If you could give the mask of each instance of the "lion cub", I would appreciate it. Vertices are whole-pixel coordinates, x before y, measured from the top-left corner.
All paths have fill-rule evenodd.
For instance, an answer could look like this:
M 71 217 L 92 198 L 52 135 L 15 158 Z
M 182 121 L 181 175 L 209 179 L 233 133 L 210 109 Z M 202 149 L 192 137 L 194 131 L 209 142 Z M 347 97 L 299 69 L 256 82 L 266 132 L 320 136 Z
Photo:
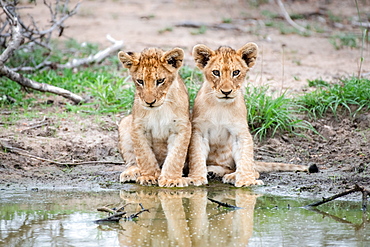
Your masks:
M 126 164 L 126 170 L 120 174 L 120 182 L 135 181 L 143 185 L 158 185 L 164 187 L 176 186 L 180 187 L 187 186 L 187 181 L 182 174 L 191 134 L 191 128 L 189 112 L 189 101 L 186 87 L 177 72 L 182 64 L 184 53 L 182 49 L 178 48 L 165 52 L 157 48 L 148 48 L 139 53 L 125 52 L 121 51 L 117 54 L 124 68 L 128 68 L 136 87 L 135 97 L 131 115 L 123 118 L 119 125 L 119 141 L 118 148 Z
M 193 48 L 193 56 L 197 65 L 203 72 L 205 80 L 195 99 L 192 120 L 192 135 L 189 150 L 189 184 L 198 185 L 207 184 L 207 173 L 222 178 L 224 183 L 230 183 L 238 187 L 264 184 L 259 178 L 259 172 L 266 171 L 307 171 L 308 167 L 289 164 L 256 162 L 254 161 L 252 137 L 248 129 L 247 114 L 243 92 L 243 86 L 247 72 L 255 63 L 257 56 L 257 44 L 249 43 L 237 50 L 227 47 L 221 47 L 214 51 L 204 45 L 198 45 Z

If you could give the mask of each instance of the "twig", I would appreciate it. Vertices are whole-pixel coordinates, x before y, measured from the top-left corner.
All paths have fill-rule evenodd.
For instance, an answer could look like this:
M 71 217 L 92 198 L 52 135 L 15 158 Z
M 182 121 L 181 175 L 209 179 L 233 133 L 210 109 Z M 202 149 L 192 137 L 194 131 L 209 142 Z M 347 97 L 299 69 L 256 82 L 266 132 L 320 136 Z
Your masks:
M 97 211 L 103 212 L 107 212 L 112 214 L 116 214 L 118 212 L 114 210 L 109 208 L 110 207 L 104 206 L 102 207 L 97 208 Z
M 305 206 L 308 207 L 315 207 L 331 201 L 343 196 L 356 192 L 362 192 L 362 210 L 366 210 L 367 200 L 367 196 L 370 194 L 368 190 L 367 190 L 363 187 L 356 184 L 355 184 L 354 188 L 341 193 L 335 195 L 328 198 L 324 198 L 320 201 L 307 205 Z
M 45 116 L 44 117 L 42 121 L 39 121 L 31 124 L 30 126 L 26 128 L 21 130 L 20 133 L 23 133 L 29 130 L 39 128 L 41 127 L 49 124 L 49 122 Z
M 94 223 L 98 224 L 110 222 L 118 222 L 122 219 L 124 219 L 126 221 L 131 221 L 136 219 L 141 213 L 145 212 L 149 212 L 149 210 L 144 208 L 142 204 L 140 202 L 139 204 L 141 208 L 142 209 L 138 212 L 127 217 L 125 216 L 123 216 L 127 214 L 127 212 L 122 211 L 126 205 L 130 204 L 129 203 L 121 207 L 117 210 L 108 208 L 107 206 L 101 207 L 96 210 L 100 211 L 107 212 L 114 214 L 110 216 L 105 218 L 94 221 Z
M 139 204 L 141 208 L 141 211 L 138 212 L 134 214 L 132 214 L 128 217 L 124 219 L 126 220 L 133 220 L 137 218 L 141 213 L 145 212 L 149 212 L 149 210 L 144 208 L 142 204 L 140 202 Z
M 50 162 L 48 163 L 64 166 L 72 166 L 90 164 L 113 164 L 118 165 L 125 164 L 124 162 L 114 161 L 94 161 L 74 162 L 61 162 L 50 160 L 51 159 L 42 158 L 38 156 L 30 154 L 21 149 L 10 146 L 0 141 L 0 145 L 1 149 L 21 155 L 27 157 L 45 162 Z
M 233 205 L 227 204 L 229 203 L 225 203 L 209 198 L 207 199 L 210 200 L 210 201 L 215 203 L 218 204 L 218 207 L 222 206 L 223 207 L 234 209 L 240 209 L 242 208 Z
M 297 29 L 301 32 L 306 32 L 307 30 L 303 27 L 294 22 L 289 15 L 284 6 L 284 5 L 281 0 L 276 0 L 276 1 L 279 6 L 284 17 L 289 24 Z
M 111 222 L 119 222 L 127 212 L 120 212 L 118 213 L 117 213 L 111 216 L 101 219 L 94 221 L 94 223 L 98 224 L 102 223 Z

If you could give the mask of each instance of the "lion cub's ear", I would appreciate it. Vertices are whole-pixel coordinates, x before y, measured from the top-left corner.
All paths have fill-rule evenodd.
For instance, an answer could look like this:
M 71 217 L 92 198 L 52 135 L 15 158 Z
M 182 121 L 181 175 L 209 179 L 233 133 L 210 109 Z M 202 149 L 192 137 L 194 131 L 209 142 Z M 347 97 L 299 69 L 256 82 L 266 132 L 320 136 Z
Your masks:
M 198 68 L 203 69 L 207 64 L 211 56 L 212 56 L 216 53 L 213 50 L 202 44 L 198 44 L 200 45 L 196 45 L 193 49 L 192 55 L 193 55 L 195 62 Z
M 178 69 L 182 66 L 182 64 L 184 56 L 184 51 L 180 48 L 173 48 L 175 49 L 165 52 L 161 58 L 161 61 L 166 64 L 165 65 L 168 69 L 173 70 L 173 68 Z
M 122 64 L 124 68 L 126 68 L 130 69 L 132 66 L 133 65 L 137 65 L 139 63 L 138 54 L 131 52 L 125 52 L 121 51 L 118 53 L 118 57 Z
M 254 43 L 251 42 L 244 45 L 244 46 L 237 51 L 237 54 L 242 57 L 242 58 L 246 63 L 249 68 L 250 68 L 253 66 L 254 66 L 258 51 L 258 46 Z

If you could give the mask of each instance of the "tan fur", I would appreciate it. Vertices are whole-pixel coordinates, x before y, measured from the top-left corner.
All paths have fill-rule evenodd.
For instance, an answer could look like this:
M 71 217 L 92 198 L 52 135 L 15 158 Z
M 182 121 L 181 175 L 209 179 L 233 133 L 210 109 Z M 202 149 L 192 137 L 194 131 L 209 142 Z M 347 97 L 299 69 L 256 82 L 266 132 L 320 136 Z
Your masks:
M 243 86 L 247 72 L 255 63 L 258 49 L 256 44 L 248 43 L 238 50 L 227 47 L 222 47 L 214 51 L 204 45 L 198 45 L 194 47 L 193 54 L 196 64 L 203 72 L 205 80 L 195 100 L 192 119 L 192 136 L 189 151 L 189 183 L 196 185 L 208 184 L 207 173 L 222 177 L 223 182 L 233 184 L 237 187 L 264 184 L 259 178 L 259 172 L 278 170 L 284 171 L 289 170 L 307 171 L 308 167 L 289 164 L 255 162 L 253 156 L 253 143 L 251 135 L 248 129 L 247 118 L 247 112 L 244 100 Z
M 191 133 L 187 88 L 179 76 L 178 71 L 182 64 L 184 53 L 182 49 L 178 48 L 165 52 L 156 48 L 150 48 L 138 53 L 131 53 L 119 52 L 118 56 L 124 67 L 129 69 L 130 74 L 136 86 L 135 98 L 132 113 L 121 121 L 119 127 L 119 150 L 126 164 L 126 169 L 120 176 L 120 182 L 135 181 L 143 185 L 157 184 L 162 187 L 187 186 L 187 182 L 182 176 L 183 168 L 185 161 Z
M 118 231 L 118 240 L 121 246 L 146 246 L 151 243 L 151 245 L 170 246 L 181 246 L 185 247 L 198 246 L 248 246 L 248 242 L 253 233 L 254 211 L 256 201 L 259 195 L 251 194 L 249 191 L 241 189 L 229 190 L 215 194 L 212 190 L 208 191 L 200 188 L 193 189 L 189 188 L 185 191 L 166 189 L 138 191 L 137 192 L 122 190 L 120 192 L 120 196 L 122 200 L 122 204 L 127 205 L 124 211 L 133 212 L 140 211 L 139 202 L 150 211 L 140 215 L 140 223 L 127 221 L 121 221 L 120 223 L 125 231 Z M 211 198 L 222 202 L 226 202 L 241 208 L 240 210 L 220 211 L 216 204 L 206 198 Z

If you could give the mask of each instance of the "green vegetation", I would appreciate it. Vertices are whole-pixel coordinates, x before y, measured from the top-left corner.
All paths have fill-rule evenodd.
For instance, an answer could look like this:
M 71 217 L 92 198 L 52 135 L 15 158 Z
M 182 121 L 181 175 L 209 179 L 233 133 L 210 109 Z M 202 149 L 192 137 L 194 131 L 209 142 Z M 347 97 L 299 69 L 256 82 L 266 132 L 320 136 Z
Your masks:
M 172 32 L 173 31 L 173 27 L 169 26 L 170 27 L 166 27 L 157 31 L 159 32 L 157 33 L 162 34 L 168 32 Z
M 188 90 L 190 105 L 192 107 L 194 103 L 194 100 L 202 82 L 203 78 L 202 72 L 198 69 L 194 69 L 188 66 L 183 66 L 180 70 L 180 75 L 183 79 L 188 89 Z
M 265 86 L 259 87 L 247 86 L 245 99 L 248 110 L 248 121 L 252 132 L 257 138 L 261 139 L 267 136 L 272 136 L 278 132 L 286 132 L 296 134 L 302 133 L 306 130 L 313 129 L 309 122 L 302 120 L 302 115 L 307 115 L 312 118 L 320 118 L 328 114 L 336 115 L 347 113 L 354 117 L 360 110 L 370 109 L 370 80 L 364 79 L 350 78 L 335 84 L 319 79 L 308 82 L 309 86 L 317 89 L 296 98 L 287 97 L 286 92 L 279 95 L 271 95 L 269 88 Z M 65 117 L 72 113 L 85 114 L 105 114 L 128 113 L 132 106 L 135 90 L 133 83 L 127 75 L 127 71 L 120 66 L 117 58 L 113 57 L 98 66 L 93 66 L 76 69 L 52 70 L 38 71 L 23 75 L 29 78 L 42 83 L 46 83 L 69 90 L 84 97 L 87 101 L 79 105 L 75 105 L 68 102 L 64 105 L 55 114 Z M 24 90 L 16 83 L 7 79 L 1 78 L 0 85 L 0 108 L 13 112 L 2 119 L 5 124 L 10 120 L 15 121 L 20 118 L 32 116 L 39 109 L 49 108 L 53 106 L 50 94 Z M 91 44 L 78 44 L 74 39 L 62 44 L 52 43 L 59 48 L 52 53 L 44 53 L 43 48 L 33 51 L 19 50 L 17 57 L 10 62 L 14 64 L 32 66 L 42 61 L 42 56 L 48 56 L 53 57 L 53 61 L 61 63 L 68 61 L 72 56 L 84 57 L 97 52 L 98 46 Z M 188 88 L 191 107 L 203 79 L 200 69 L 185 66 L 180 69 L 180 74 Z M 33 59 L 30 53 L 34 54 Z
M 207 30 L 207 27 L 204 25 L 202 25 L 202 26 L 197 29 L 196 29 L 192 31 L 191 32 L 192 35 L 196 35 L 205 34 Z
M 293 100 L 287 97 L 285 93 L 282 94 L 277 97 L 274 97 L 268 94 L 268 87 L 266 86 L 257 87 L 249 86 L 246 91 L 245 98 L 248 111 L 248 122 L 252 132 L 257 138 L 261 139 L 267 136 L 273 136 L 278 132 L 286 132 L 297 134 L 299 134 L 299 130 L 306 130 L 308 129 L 313 130 L 311 124 L 298 118 L 298 110 Z
M 320 118 L 329 113 L 333 113 L 336 117 L 339 113 L 344 114 L 346 111 L 354 117 L 361 109 L 370 109 L 370 80 L 366 79 L 351 78 L 349 79 L 343 80 L 338 84 L 331 84 L 320 79 L 308 82 L 310 86 L 316 86 L 317 88 L 312 92 L 305 94 L 298 99 L 298 104 L 302 106 L 303 111 L 307 113 L 314 118 Z
M 335 48 L 337 50 L 344 48 L 344 47 L 357 48 L 360 37 L 352 33 L 338 33 L 340 34 L 332 35 L 329 40 L 329 41 Z

